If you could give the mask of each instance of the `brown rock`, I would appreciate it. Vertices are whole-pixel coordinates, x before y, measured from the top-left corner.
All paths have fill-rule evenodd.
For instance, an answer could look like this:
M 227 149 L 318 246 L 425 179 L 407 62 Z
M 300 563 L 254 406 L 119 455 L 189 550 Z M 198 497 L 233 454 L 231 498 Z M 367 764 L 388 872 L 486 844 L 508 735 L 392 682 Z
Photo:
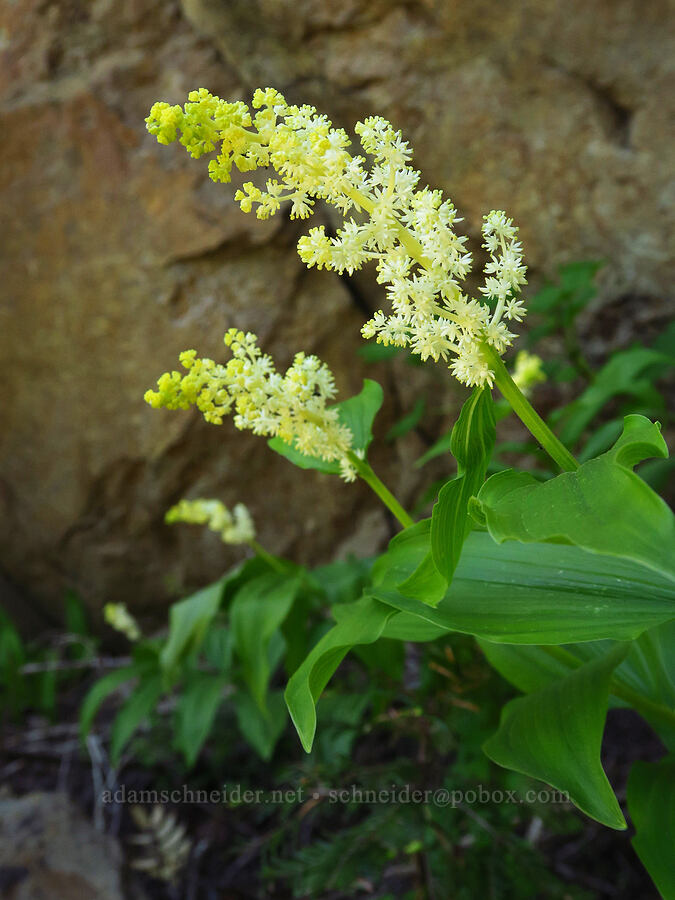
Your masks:
M 594 257 L 606 258 L 602 301 L 635 293 L 666 301 L 675 277 L 672 255 L 672 44 L 667 27 L 668 0 L 540 3 L 350 0 L 186 0 L 159 4 L 144 0 L 17 0 L 0 11 L 0 221 L 3 264 L 0 340 L 5 386 L 0 425 L 0 563 L 10 580 L 53 617 L 67 587 L 75 587 L 93 610 L 105 600 L 122 600 L 141 612 L 214 577 L 237 557 L 210 534 L 162 525 L 164 510 L 185 493 L 249 503 L 269 548 L 311 561 L 329 557 L 341 545 L 380 540 L 390 527 L 381 513 L 368 518 L 368 536 L 353 526 L 359 511 L 376 508 L 362 489 L 291 468 L 254 437 L 207 425 L 191 414 L 150 411 L 141 395 L 187 346 L 209 355 L 221 354 L 221 335 L 231 323 L 255 330 L 281 364 L 298 348 L 318 352 L 335 368 L 343 396 L 357 390 L 365 369 L 353 366 L 363 315 L 342 279 L 305 270 L 292 249 L 299 229 L 279 218 L 263 224 L 239 212 L 230 186 L 215 186 L 180 147 L 161 148 L 145 133 L 143 120 L 154 99 L 182 102 L 189 90 L 202 84 L 224 97 L 247 97 L 257 85 L 274 84 L 298 102 L 313 102 L 347 128 L 366 113 L 389 116 L 410 138 L 425 179 L 452 195 L 475 238 L 484 212 L 502 206 L 519 221 L 534 281 L 563 260 Z M 389 409 L 405 411 L 431 378 L 441 410 L 456 402 L 450 380 L 408 369 L 396 384 L 384 367 L 379 372 L 394 390 Z M 404 498 L 414 492 L 415 480 L 399 463 L 418 449 L 412 434 L 394 456 L 387 446 L 375 456 Z M 355 280 L 362 304 L 382 304 L 371 271 Z
M 123 896 L 120 874 L 122 855 L 118 844 L 112 837 L 98 833 L 72 805 L 64 794 L 38 793 L 16 798 L 0 798 L 0 894 L 8 900 L 42 900 L 47 897 L 62 900 L 122 900 Z

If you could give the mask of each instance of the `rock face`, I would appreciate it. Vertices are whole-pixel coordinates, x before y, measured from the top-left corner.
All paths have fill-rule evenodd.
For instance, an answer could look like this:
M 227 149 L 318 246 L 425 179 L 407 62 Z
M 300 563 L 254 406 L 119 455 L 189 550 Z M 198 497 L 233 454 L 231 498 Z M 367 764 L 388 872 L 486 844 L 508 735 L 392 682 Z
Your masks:
M 105 600 L 123 600 L 142 613 L 215 576 L 235 558 L 213 535 L 162 525 L 165 508 L 184 494 L 247 502 L 260 524 L 261 539 L 273 550 L 309 560 L 332 555 L 343 541 L 370 550 L 387 535 L 388 521 L 379 513 L 360 518 L 374 503 L 360 488 L 294 469 L 272 455 L 258 438 L 207 425 L 191 414 L 150 411 L 141 396 L 188 346 L 210 356 L 221 354 L 222 333 L 232 324 L 255 331 L 281 364 L 298 348 L 317 353 L 334 366 L 343 397 L 358 390 L 364 370 L 353 363 L 365 306 L 381 305 L 373 276 L 361 275 L 354 283 L 305 269 L 292 249 L 302 227 L 278 217 L 264 224 L 239 212 L 230 186 L 213 186 L 200 163 L 176 147 L 161 148 L 145 133 L 143 120 L 154 99 L 182 102 L 190 89 L 203 85 L 222 96 L 247 98 L 255 86 L 273 84 L 295 101 L 314 103 L 347 129 L 362 116 L 380 112 L 406 132 L 426 181 L 449 192 L 474 239 L 485 211 L 503 206 L 519 222 L 534 283 L 565 259 L 606 258 L 603 302 L 631 294 L 661 298 L 664 305 L 675 281 L 672 242 L 673 51 L 666 26 L 669 0 L 599 0 L 595 3 L 391 0 L 166 0 L 13 0 L 0 10 L 0 253 L 3 257 L 0 344 L 5 382 L 0 427 L 0 566 L 33 605 L 55 618 L 65 588 L 74 587 L 94 610 Z M 415 448 L 415 435 L 380 461 L 403 497 L 415 488 L 403 465 Z M 427 375 L 408 368 L 390 406 L 408 410 Z
M 0 895 L 8 900 L 41 900 L 46 897 L 62 900 L 122 900 L 123 895 L 120 873 L 122 854 L 116 841 L 109 836 L 98 833 L 71 804 L 65 794 L 38 793 L 16 798 L 0 798 Z

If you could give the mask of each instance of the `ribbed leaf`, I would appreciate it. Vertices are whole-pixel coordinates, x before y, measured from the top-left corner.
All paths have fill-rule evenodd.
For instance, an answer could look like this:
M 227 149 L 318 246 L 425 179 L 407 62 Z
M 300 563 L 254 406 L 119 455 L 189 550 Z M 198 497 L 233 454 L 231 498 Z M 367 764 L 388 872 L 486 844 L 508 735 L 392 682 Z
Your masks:
M 391 542 L 388 551 L 373 567 L 373 586 L 367 589 L 369 594 L 399 610 L 416 615 L 428 622 L 448 630 L 473 634 L 491 641 L 522 644 L 555 644 L 604 639 L 624 640 L 635 638 L 644 631 L 675 617 L 675 586 L 655 572 L 626 560 L 586 552 L 574 546 L 549 544 L 495 543 L 487 533 L 473 532 L 467 540 L 450 589 L 435 609 L 400 593 L 396 586 L 420 564 L 428 547 L 429 524 L 427 519 L 404 531 Z
M 210 623 L 218 611 L 223 593 L 225 579 L 221 579 L 197 592 L 189 597 L 172 605 L 169 614 L 169 635 L 160 655 L 161 665 L 165 672 L 171 672 L 182 657 L 200 645 Z
M 142 679 L 139 685 L 126 701 L 118 713 L 113 724 L 111 735 L 110 753 L 112 765 L 116 766 L 120 759 L 122 751 L 137 729 L 149 716 L 156 706 L 164 690 L 162 675 L 158 673 Z
M 628 649 L 627 645 L 618 645 L 601 658 L 585 664 L 571 673 L 536 692 L 509 702 L 503 710 L 499 730 L 482 746 L 487 756 L 500 765 L 542 780 L 561 791 L 567 792 L 571 800 L 587 815 L 612 828 L 623 829 L 626 825 L 618 803 L 600 763 L 600 751 L 607 709 L 610 681 L 614 670 L 625 656 Z
M 180 694 L 176 709 L 175 722 L 175 746 L 183 755 L 189 768 L 193 766 L 212 728 L 215 716 L 224 696 L 224 690 L 229 680 L 226 676 L 202 672 L 194 672 Z
M 675 516 L 666 503 L 631 470 L 641 460 L 651 457 L 667 457 L 667 449 L 658 427 L 642 416 L 632 415 L 625 418 L 623 433 L 612 449 L 601 456 L 583 464 L 577 471 L 564 473 L 541 485 L 530 474 L 508 471 L 492 476 L 480 491 L 478 501 L 490 534 L 497 541 L 547 542 L 573 544 L 591 552 L 605 554 L 635 561 L 675 581 Z
M 253 579 L 242 586 L 233 600 L 230 612 L 235 651 L 241 662 L 243 677 L 261 711 L 266 713 L 266 698 L 270 674 L 270 661 L 268 651 L 272 636 L 289 613 L 300 583 L 299 577 L 289 577 L 275 573 L 270 573 Z
M 338 623 L 316 645 L 291 678 L 286 689 L 285 696 L 290 714 L 305 750 L 310 753 L 316 728 L 316 703 L 321 693 L 346 654 L 355 645 L 372 643 L 380 637 L 389 618 L 395 611 L 371 598 L 366 597 L 354 603 L 332 608 Z

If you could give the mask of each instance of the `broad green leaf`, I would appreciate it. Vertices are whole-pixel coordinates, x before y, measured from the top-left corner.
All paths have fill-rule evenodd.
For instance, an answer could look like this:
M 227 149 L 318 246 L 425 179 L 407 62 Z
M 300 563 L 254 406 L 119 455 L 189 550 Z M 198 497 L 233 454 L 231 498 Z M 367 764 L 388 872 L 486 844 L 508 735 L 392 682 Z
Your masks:
M 221 674 L 228 674 L 231 670 L 233 651 L 233 638 L 231 628 L 224 626 L 209 628 L 205 637 L 202 648 L 203 655 L 207 662 Z
M 233 601 L 230 613 L 235 651 L 241 662 L 243 677 L 261 711 L 265 714 L 267 690 L 271 672 L 269 654 L 270 640 L 289 613 L 300 584 L 299 577 L 289 577 L 271 572 L 247 582 L 238 592 Z
M 631 560 L 675 580 L 675 516 L 664 501 L 631 470 L 640 460 L 654 456 L 667 457 L 667 449 L 658 427 L 640 415 L 626 416 L 622 435 L 613 447 L 602 456 L 584 463 L 577 471 L 564 473 L 542 484 L 526 473 L 507 471 L 492 476 L 479 492 L 478 501 L 489 531 L 495 541 L 550 542 L 576 545 L 588 551 Z
M 197 592 L 189 597 L 172 605 L 169 614 L 169 632 L 167 640 L 160 654 L 161 668 L 166 672 L 172 672 L 181 658 L 200 646 L 210 623 L 218 611 L 223 594 L 224 578 Z
M 328 461 L 315 457 L 310 456 L 300 452 L 292 445 L 287 443 L 277 436 L 268 441 L 268 446 L 277 453 L 299 468 L 307 470 L 315 470 L 327 474 L 340 474 L 340 464 L 336 461 Z
M 367 378 L 360 393 L 331 407 L 337 411 L 341 422 L 351 430 L 353 438 L 352 449 L 356 452 L 365 452 L 372 441 L 372 426 L 374 419 L 382 404 L 383 398 L 382 389 L 378 383 Z M 329 462 L 300 452 L 292 445 L 285 442 L 276 436 L 268 441 L 268 446 L 273 450 L 297 466 L 304 469 L 313 469 L 330 474 L 340 474 L 340 462 Z
M 387 551 L 376 560 L 372 568 L 371 577 L 373 585 L 385 587 L 393 587 L 409 578 L 430 552 L 430 535 L 431 519 L 426 519 L 412 525 L 400 532 L 390 541 Z
M 367 559 L 351 556 L 345 560 L 340 560 L 311 570 L 311 577 L 325 596 L 329 604 L 352 602 L 360 597 L 363 587 L 367 581 L 373 563 L 372 559 Z
M 245 739 L 264 761 L 269 761 L 276 745 L 284 730 L 287 719 L 287 712 L 282 691 L 269 692 L 267 700 L 267 716 L 263 714 L 249 693 L 245 691 L 240 691 L 235 694 L 233 700 L 239 728 Z
M 671 752 L 675 752 L 675 619 L 643 633 L 637 640 L 632 643 L 628 657 L 616 672 L 616 680 L 647 699 L 650 703 L 641 708 L 640 712 L 654 729 Z
M 224 690 L 228 682 L 226 676 L 194 671 L 180 694 L 175 714 L 175 746 L 183 755 L 188 767 L 192 767 L 196 761 L 204 743 L 212 729 L 216 713 L 224 697 Z
M 491 641 L 522 644 L 562 644 L 603 639 L 627 640 L 635 638 L 645 630 L 675 617 L 675 588 L 670 580 L 628 560 L 588 553 L 574 546 L 550 544 L 495 543 L 487 533 L 472 532 L 467 539 L 452 584 L 436 609 L 401 594 L 396 587 L 423 559 L 429 545 L 429 520 L 425 520 L 397 535 L 373 569 L 373 586 L 366 589 L 368 594 L 399 610 L 416 615 L 433 625 L 478 636 Z
M 364 379 L 363 388 L 359 394 L 335 405 L 342 423 L 351 430 L 353 438 L 352 449 L 355 451 L 366 452 L 373 438 L 372 427 L 375 417 L 383 402 L 383 392 L 381 386 L 376 382 L 370 379 Z
M 608 701 L 610 683 L 614 669 L 627 654 L 627 645 L 618 645 L 602 658 L 585 664 L 561 679 L 536 692 L 509 702 L 503 710 L 499 729 L 483 746 L 485 753 L 497 764 L 541 780 L 569 794 L 571 800 L 586 814 L 609 827 L 622 830 L 626 825 L 618 803 L 600 763 L 600 752 Z
M 424 603 L 432 607 L 436 607 L 447 591 L 448 581 L 438 570 L 431 553 L 429 551 L 414 572 L 405 580 L 397 585 L 397 590 L 403 595 Z
M 221 602 L 221 609 L 228 609 L 231 602 L 238 591 L 244 584 L 263 574 L 267 574 L 278 569 L 272 569 L 269 562 L 257 555 L 237 565 L 223 577 L 223 592 Z M 273 556 L 275 562 L 292 566 L 288 561 Z
M 96 682 L 89 691 L 85 697 L 80 708 L 80 733 L 83 740 L 91 729 L 94 719 L 100 707 L 105 700 L 109 696 L 123 684 L 139 676 L 141 671 L 138 665 L 131 665 L 111 671 Z
M 323 690 L 344 657 L 353 646 L 372 643 L 380 637 L 388 620 L 393 614 L 393 610 L 371 598 L 366 597 L 352 604 L 334 607 L 333 610 L 337 623 L 316 645 L 291 678 L 286 688 L 285 697 L 291 717 L 306 752 L 310 752 L 316 728 L 316 703 Z
M 571 670 L 569 666 L 559 660 L 554 658 L 541 647 L 536 645 L 521 645 L 491 642 L 479 638 L 479 644 L 491 666 L 508 681 L 524 693 L 531 693 L 568 674 Z
M 162 675 L 157 673 L 141 679 L 139 685 L 129 697 L 119 711 L 112 726 L 110 750 L 111 761 L 114 766 L 118 764 L 122 751 L 137 729 L 148 717 L 154 709 L 164 690 Z
M 631 842 L 638 856 L 656 885 L 664 900 L 675 898 L 675 873 L 673 840 L 675 835 L 675 756 L 670 756 L 656 763 L 637 762 L 631 770 L 627 785 L 627 805 L 637 833 Z
M 396 612 L 387 622 L 382 633 L 382 638 L 389 638 L 401 641 L 418 642 L 426 642 L 434 640 L 447 634 L 449 629 L 424 620 L 418 616 L 404 612 Z
M 594 458 L 607 451 L 619 438 L 623 430 L 623 417 L 610 420 L 593 431 L 591 435 L 581 451 L 577 455 L 577 460 L 582 463 Z
M 458 462 L 458 476 L 444 486 L 433 509 L 431 525 L 431 552 L 436 567 L 449 583 L 452 579 L 465 540 L 471 528 L 470 520 L 467 512 L 469 499 L 478 492 L 483 483 L 496 438 L 493 402 L 488 388 L 475 388 L 463 407 L 452 433 L 451 450 Z
M 667 747 L 675 750 L 675 654 L 671 651 L 675 644 L 675 619 L 644 632 L 632 642 L 627 656 L 615 670 L 614 682 L 643 698 L 638 710 L 659 735 Z M 538 689 L 566 674 L 570 669 L 603 655 L 613 646 L 613 642 L 604 640 L 564 645 L 559 652 L 560 658 L 553 658 L 545 647 L 498 644 L 482 640 L 480 644 L 490 664 L 515 686 L 527 693 Z M 613 705 L 631 705 L 624 700 L 612 697 Z

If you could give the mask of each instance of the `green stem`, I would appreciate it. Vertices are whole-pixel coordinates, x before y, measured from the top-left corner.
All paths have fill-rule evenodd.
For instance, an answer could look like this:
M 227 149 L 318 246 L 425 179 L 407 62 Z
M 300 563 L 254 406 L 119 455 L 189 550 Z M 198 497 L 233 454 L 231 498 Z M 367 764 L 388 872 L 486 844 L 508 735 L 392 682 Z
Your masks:
M 579 468 L 579 464 L 567 449 L 538 414 L 518 387 L 508 372 L 501 358 L 495 350 L 485 343 L 482 349 L 495 376 L 495 383 L 504 397 L 518 416 L 542 447 L 563 471 L 573 471 Z
M 610 693 L 628 704 L 647 719 L 654 718 L 665 721 L 672 726 L 675 722 L 675 711 L 664 705 L 655 702 L 629 687 L 619 682 L 615 677 L 610 680 Z M 543 645 L 539 647 L 549 655 L 570 668 L 576 669 L 584 665 L 584 661 L 562 647 L 550 645 Z
M 414 525 L 414 521 L 384 484 L 377 476 L 370 465 L 366 461 L 361 459 L 351 452 L 348 455 L 349 460 L 354 467 L 357 473 L 376 494 L 392 513 L 404 528 Z
M 251 539 L 248 543 L 254 553 L 262 559 L 273 569 L 281 574 L 285 574 L 286 570 L 281 562 L 265 550 L 255 539 Z

